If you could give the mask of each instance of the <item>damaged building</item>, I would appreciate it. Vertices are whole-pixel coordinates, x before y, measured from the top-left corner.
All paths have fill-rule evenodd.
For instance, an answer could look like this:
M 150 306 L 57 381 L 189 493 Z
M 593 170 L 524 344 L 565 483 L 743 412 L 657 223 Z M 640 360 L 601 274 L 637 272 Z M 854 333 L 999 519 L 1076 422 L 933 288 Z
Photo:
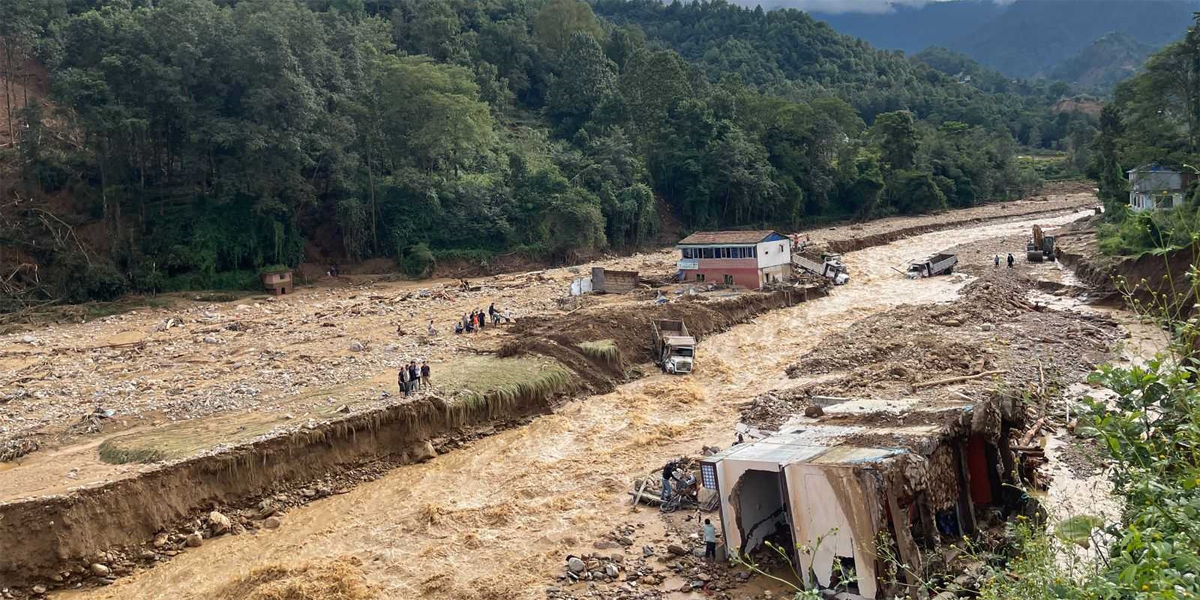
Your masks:
M 788 551 L 805 585 L 826 588 L 845 582 L 851 591 L 869 599 L 890 596 L 896 583 L 884 580 L 889 569 L 883 557 L 892 556 L 913 569 L 899 575 L 912 585 L 944 540 L 957 539 L 1015 507 L 1022 495 L 1010 486 L 1017 471 L 1008 438 L 1020 415 L 1011 399 L 984 403 L 942 403 L 928 407 L 928 401 L 895 401 L 861 400 L 828 405 L 820 418 L 795 418 L 775 433 L 756 441 L 740 444 L 706 458 L 701 465 L 701 484 L 718 495 L 726 555 L 752 556 L 768 541 Z M 839 582 L 837 576 L 853 571 L 856 580 Z

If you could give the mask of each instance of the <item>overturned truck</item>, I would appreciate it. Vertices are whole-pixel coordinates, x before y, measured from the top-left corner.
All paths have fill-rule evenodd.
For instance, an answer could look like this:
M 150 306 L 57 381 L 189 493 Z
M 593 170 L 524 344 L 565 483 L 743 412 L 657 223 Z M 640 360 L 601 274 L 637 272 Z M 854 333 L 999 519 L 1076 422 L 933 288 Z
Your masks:
M 977 529 L 979 515 L 989 518 L 1017 509 L 1022 497 L 1011 484 L 1016 470 L 1008 436 L 1020 414 L 1011 399 L 978 405 L 964 404 L 914 408 L 895 426 L 871 427 L 861 407 L 847 406 L 840 417 L 836 405 L 826 408 L 826 419 L 794 421 L 778 433 L 752 443 L 737 445 L 702 461 L 700 483 L 718 494 L 726 554 L 745 556 L 757 551 L 769 540 L 790 551 L 806 586 L 829 587 L 840 582 L 865 598 L 892 597 L 898 582 L 884 580 L 889 568 L 882 557 L 891 556 L 910 568 L 897 574 L 912 585 L 922 576 L 930 555 L 945 539 L 954 540 Z M 838 573 L 856 573 L 856 582 L 837 581 Z

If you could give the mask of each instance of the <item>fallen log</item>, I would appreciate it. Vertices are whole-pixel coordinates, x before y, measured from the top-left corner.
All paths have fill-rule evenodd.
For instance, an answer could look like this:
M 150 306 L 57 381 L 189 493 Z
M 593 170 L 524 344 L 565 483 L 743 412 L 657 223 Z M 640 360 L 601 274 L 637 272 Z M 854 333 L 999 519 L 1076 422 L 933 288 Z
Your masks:
M 1033 439 L 1041 429 L 1045 421 L 1044 416 L 1035 422 L 1031 430 L 1024 435 L 1016 446 L 1029 446 Z
M 987 371 L 974 375 L 954 377 L 926 382 L 916 383 L 913 386 L 914 390 L 960 382 L 973 380 L 994 375 L 1006 374 L 1008 370 L 994 370 L 992 371 Z

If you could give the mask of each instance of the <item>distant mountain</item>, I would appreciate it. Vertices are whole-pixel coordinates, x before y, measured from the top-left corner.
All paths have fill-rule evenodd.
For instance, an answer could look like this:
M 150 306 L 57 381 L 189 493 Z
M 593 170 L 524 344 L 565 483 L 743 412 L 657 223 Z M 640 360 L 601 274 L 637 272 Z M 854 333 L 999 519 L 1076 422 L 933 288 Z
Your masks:
M 837 31 L 862 38 L 876 47 L 903 50 L 912 54 L 929 47 L 944 47 L 963 54 L 1010 77 L 1029 78 L 1050 76 L 1055 73 L 1090 88 L 1102 88 L 1131 73 L 1126 67 L 1139 65 L 1138 54 L 1144 55 L 1145 47 L 1156 49 L 1183 36 L 1191 22 L 1193 12 L 1200 10 L 1200 0 L 1020 0 L 1004 6 L 987 0 L 956 0 L 945 2 L 930 2 L 921 7 L 897 6 L 892 12 L 881 14 L 813 14 L 815 18 L 829 23 Z M 1115 33 L 1121 37 L 1101 39 Z
M 1034 77 L 1047 73 L 1059 63 L 1081 53 L 1099 38 L 1113 32 L 1127 34 L 1137 41 L 1156 47 L 1160 47 L 1183 36 L 1192 21 L 1192 13 L 1200 8 L 1200 2 L 1179 0 L 1017 0 L 997 17 L 951 42 L 948 46 L 1008 75 L 1019 77 Z
M 920 7 L 897 5 L 891 13 L 858 13 L 848 12 L 835 14 L 811 13 L 814 18 L 826 22 L 838 32 L 863 39 L 879 48 L 901 50 L 911 55 L 930 47 L 948 47 L 960 38 L 965 31 L 972 31 L 999 17 L 1007 7 L 988 0 L 960 0 L 947 2 L 932 2 Z
M 1114 32 L 1101 37 L 1078 54 L 1057 64 L 1046 74 L 1048 78 L 1070 82 L 1077 88 L 1084 91 L 1105 92 L 1110 90 L 1119 82 L 1132 77 L 1158 47 L 1140 41 L 1125 33 Z

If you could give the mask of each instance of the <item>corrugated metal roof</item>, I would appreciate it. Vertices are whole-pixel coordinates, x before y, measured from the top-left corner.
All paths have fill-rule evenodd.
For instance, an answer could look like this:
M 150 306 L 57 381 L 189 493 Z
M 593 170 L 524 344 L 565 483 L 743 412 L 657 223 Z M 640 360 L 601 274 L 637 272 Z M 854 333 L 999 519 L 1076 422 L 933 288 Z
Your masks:
M 796 432 L 773 435 L 753 442 L 737 445 L 706 458 L 703 462 L 710 462 L 714 463 L 727 460 L 770 463 L 779 465 L 801 463 L 807 463 L 829 465 L 847 465 L 881 461 L 908 451 L 900 449 L 867 448 L 837 445 L 833 446 L 825 446 L 806 438 L 803 432 Z
M 770 236 L 779 234 L 772 230 L 755 230 L 751 231 L 726 231 L 696 232 L 680 241 L 677 245 L 702 245 L 725 244 L 756 244 L 766 240 Z

